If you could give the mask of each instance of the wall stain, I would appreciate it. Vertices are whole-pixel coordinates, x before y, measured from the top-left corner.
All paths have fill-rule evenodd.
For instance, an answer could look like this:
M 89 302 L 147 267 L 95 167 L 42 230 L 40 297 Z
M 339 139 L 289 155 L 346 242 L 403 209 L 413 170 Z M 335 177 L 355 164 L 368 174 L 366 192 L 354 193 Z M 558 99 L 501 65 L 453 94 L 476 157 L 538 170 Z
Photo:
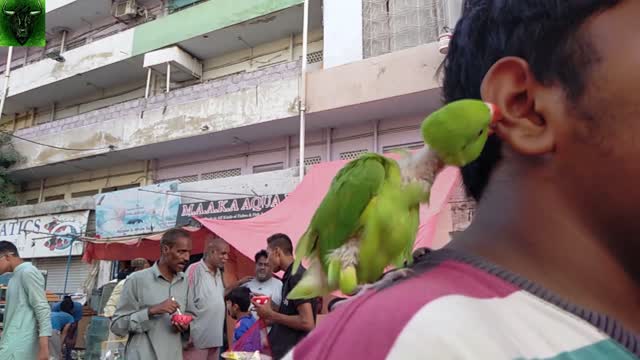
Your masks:
M 249 22 L 247 23 L 250 25 L 258 24 L 263 23 L 269 23 L 274 21 L 277 17 L 277 15 L 272 15 L 270 16 L 265 16 Z
M 115 145 L 120 142 L 119 138 L 105 132 L 99 131 L 94 134 L 86 140 L 78 141 L 69 141 L 64 147 L 81 149 L 85 148 L 89 149 L 105 147 L 106 148 L 110 145 Z M 89 151 L 70 151 L 66 152 L 65 156 L 59 156 L 64 153 L 59 150 L 51 148 L 45 148 L 37 154 L 34 160 L 36 164 L 51 162 L 56 158 L 62 158 L 62 160 L 67 160 L 77 158 L 86 158 Z M 100 151 L 103 152 L 109 151 L 106 149 Z

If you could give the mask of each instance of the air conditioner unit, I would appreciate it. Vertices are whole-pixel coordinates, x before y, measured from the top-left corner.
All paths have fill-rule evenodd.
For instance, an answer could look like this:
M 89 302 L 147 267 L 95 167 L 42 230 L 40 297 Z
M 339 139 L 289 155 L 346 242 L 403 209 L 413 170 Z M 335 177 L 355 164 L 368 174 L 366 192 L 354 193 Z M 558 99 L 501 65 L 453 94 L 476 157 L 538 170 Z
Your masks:
M 114 17 L 121 19 L 128 19 L 137 16 L 138 12 L 138 6 L 135 0 L 121 0 L 114 3 L 112 9 Z

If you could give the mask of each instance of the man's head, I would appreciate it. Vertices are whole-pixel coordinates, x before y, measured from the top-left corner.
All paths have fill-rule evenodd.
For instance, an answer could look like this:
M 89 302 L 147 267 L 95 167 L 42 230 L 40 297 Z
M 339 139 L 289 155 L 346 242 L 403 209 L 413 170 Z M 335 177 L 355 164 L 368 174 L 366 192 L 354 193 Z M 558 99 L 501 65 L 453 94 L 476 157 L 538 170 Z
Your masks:
M 206 242 L 204 255 L 205 261 L 210 268 L 214 268 L 224 270 L 224 267 L 229 258 L 230 249 L 228 244 L 222 239 L 218 237 L 210 239 Z
M 227 307 L 228 313 L 233 319 L 237 319 L 248 312 L 251 302 L 251 297 L 250 290 L 245 287 L 237 287 L 230 292 L 225 299 L 227 303 Z
M 271 236 L 267 239 L 267 245 L 268 260 L 273 272 L 284 271 L 286 270 L 286 264 L 291 263 L 293 258 L 293 246 L 289 236 L 279 233 Z
M 528 0 L 510 1 L 488 0 L 467 0 L 464 5 L 463 14 L 456 27 L 444 66 L 444 101 L 449 102 L 465 98 L 479 98 L 497 105 L 501 110 L 503 118 L 479 159 L 462 169 L 465 186 L 470 194 L 481 202 L 489 197 L 505 199 L 505 190 L 516 186 L 540 194 L 544 191 L 554 210 L 562 208 L 602 237 L 623 239 L 626 243 L 637 234 L 636 205 L 638 198 L 635 182 L 640 176 L 640 168 L 636 164 L 640 149 L 639 93 L 640 73 L 636 70 L 640 60 L 636 36 L 640 31 L 640 2 L 628 0 Z M 606 244 L 615 248 L 621 245 Z
M 133 271 L 134 272 L 146 269 L 150 267 L 149 262 L 144 258 L 136 258 L 131 261 L 132 272 Z
M 73 312 L 74 304 L 70 296 L 66 295 L 67 296 L 64 296 L 62 301 L 60 305 L 60 311 L 73 315 Z
M 12 242 L 6 241 L 0 241 L 0 275 L 5 274 L 3 273 L 13 272 L 14 268 L 16 264 L 16 260 L 20 260 L 18 251 L 16 247 Z
M 164 233 L 160 241 L 161 249 L 161 255 L 160 262 L 166 264 L 171 271 L 175 273 L 183 271 L 188 264 L 192 248 L 192 243 L 189 232 L 182 229 L 174 228 Z
M 269 280 L 272 276 L 272 269 L 269 262 L 268 257 L 268 252 L 265 250 L 260 250 L 254 257 L 256 265 L 256 279 L 261 282 Z

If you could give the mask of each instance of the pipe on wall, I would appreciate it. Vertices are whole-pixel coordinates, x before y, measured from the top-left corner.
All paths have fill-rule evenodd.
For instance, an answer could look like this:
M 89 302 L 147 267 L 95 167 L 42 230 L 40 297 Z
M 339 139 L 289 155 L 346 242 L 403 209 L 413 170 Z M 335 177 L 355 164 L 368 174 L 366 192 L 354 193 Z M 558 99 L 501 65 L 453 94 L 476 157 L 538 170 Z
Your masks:
M 301 183 L 304 177 L 305 149 L 305 141 L 306 121 L 305 117 L 306 113 L 306 94 L 307 68 L 308 36 L 309 0 L 304 0 L 303 25 L 303 35 L 301 77 L 301 93 L 299 106 L 300 114 L 300 130 L 299 169 L 299 179 Z
M 291 136 L 287 136 L 286 138 L 285 151 L 285 168 L 289 168 L 290 166 L 290 161 L 291 141 Z
M 40 186 L 39 194 L 38 203 L 42 203 L 44 201 L 44 197 L 45 181 L 47 179 L 42 178 L 44 179 L 41 179 Z
M 145 91 L 145 98 L 148 98 L 150 93 L 151 79 L 152 74 L 152 70 L 153 69 L 149 68 L 147 70 L 147 77 Z
M 170 62 L 168 62 L 167 65 L 166 86 L 166 92 L 167 94 L 170 90 L 171 69 L 171 67 Z
M 62 39 L 61 37 L 60 50 L 59 49 L 60 54 L 61 54 L 65 52 L 66 41 L 67 35 L 67 31 L 65 30 L 64 29 L 61 33 Z
M 375 120 L 373 123 L 373 152 L 378 154 L 379 150 L 379 120 Z
M 54 121 L 55 119 L 56 108 L 56 104 L 54 101 L 52 104 L 52 108 L 51 112 L 50 121 Z
M 332 161 L 332 153 L 331 149 L 332 145 L 332 136 L 333 128 L 327 128 L 326 147 L 326 160 L 327 162 Z
M 2 96 L 0 100 L 0 117 L 4 109 L 4 107 L 6 99 L 9 86 L 10 75 L 11 71 L 11 64 L 13 52 L 13 48 L 14 47 L 10 46 L 8 51 L 4 74 L 5 76 L 3 88 Z
M 149 183 L 149 176 L 151 160 L 147 160 L 145 161 L 144 176 L 144 186 L 148 185 Z

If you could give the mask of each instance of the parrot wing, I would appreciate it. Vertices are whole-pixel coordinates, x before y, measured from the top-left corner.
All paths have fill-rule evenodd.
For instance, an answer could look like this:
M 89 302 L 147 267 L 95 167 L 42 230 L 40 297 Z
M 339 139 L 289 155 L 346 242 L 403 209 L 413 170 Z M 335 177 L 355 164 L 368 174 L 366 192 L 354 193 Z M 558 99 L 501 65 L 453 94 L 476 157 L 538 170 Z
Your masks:
M 385 162 L 389 160 L 380 155 L 374 154 L 364 154 L 359 158 L 347 164 L 336 174 L 328 191 L 313 217 L 308 229 L 302 237 L 296 247 L 296 258 L 292 271 L 296 271 L 302 259 L 310 256 L 314 251 L 318 251 L 319 256 L 324 267 L 326 256 L 332 251 L 345 244 L 348 239 L 358 232 L 360 225 L 360 217 L 370 202 L 378 193 L 385 179 Z

